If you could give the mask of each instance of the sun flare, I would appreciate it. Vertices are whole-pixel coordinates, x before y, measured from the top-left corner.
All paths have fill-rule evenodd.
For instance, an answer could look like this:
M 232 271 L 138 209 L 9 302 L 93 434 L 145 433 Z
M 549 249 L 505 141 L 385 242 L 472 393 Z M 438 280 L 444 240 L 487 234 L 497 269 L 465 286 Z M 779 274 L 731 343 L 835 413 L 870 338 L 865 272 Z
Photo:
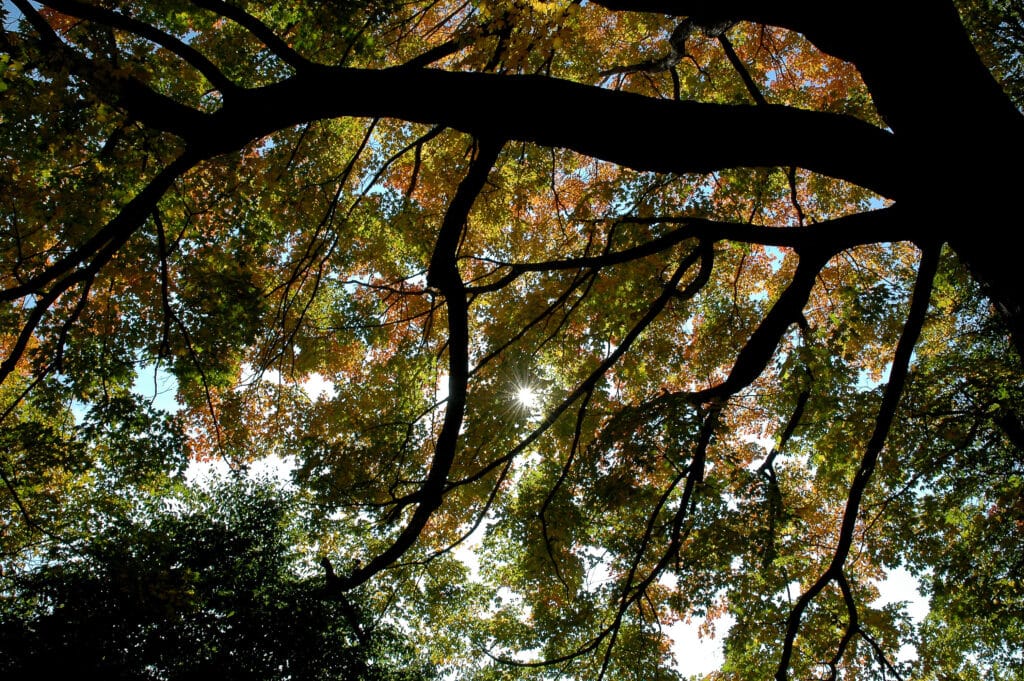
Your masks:
M 519 405 L 528 410 L 535 410 L 539 405 L 539 396 L 537 392 L 534 388 L 527 386 L 521 386 L 516 389 L 515 398 Z

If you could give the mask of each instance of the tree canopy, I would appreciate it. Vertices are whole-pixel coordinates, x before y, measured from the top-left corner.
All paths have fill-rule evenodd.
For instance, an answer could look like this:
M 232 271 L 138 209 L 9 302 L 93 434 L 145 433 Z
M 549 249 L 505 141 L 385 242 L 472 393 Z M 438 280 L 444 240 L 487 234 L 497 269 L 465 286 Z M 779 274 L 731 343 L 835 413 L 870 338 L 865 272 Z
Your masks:
M 433 678 L 394 632 L 375 625 L 348 600 L 323 598 L 322 580 L 310 569 L 302 570 L 302 541 L 306 538 L 295 507 L 298 500 L 269 481 L 215 480 L 205 487 L 184 488 L 137 503 L 132 516 L 105 516 L 100 527 L 86 528 L 78 541 L 51 545 L 52 553 L 31 570 L 16 572 L 7 580 L 0 626 L 4 641 L 0 669 L 10 678 L 58 678 L 66 674 L 115 679 L 348 679 L 364 681 L 420 681 Z
M 411 645 L 434 670 L 461 678 L 677 679 L 668 625 L 728 620 L 720 678 L 1020 678 L 1024 663 L 1024 291 L 1018 269 L 1020 160 L 1024 155 L 1024 4 L 1017 0 L 931 0 L 894 8 L 877 0 L 635 0 L 151 0 L 4 2 L 0 65 L 0 432 L 4 514 L 0 538 L 6 630 L 67 641 L 67 623 L 109 606 L 146 632 L 154 599 L 169 613 L 164 640 L 207 632 L 214 668 L 251 648 L 253 669 L 293 659 L 252 622 L 210 624 L 210 613 L 260 594 L 259 618 L 279 618 L 305 633 L 297 644 L 333 679 L 371 658 L 401 661 Z M 181 475 L 189 461 L 226 461 L 238 477 L 262 459 L 284 461 L 296 506 L 259 487 L 221 487 L 185 514 Z M 912 622 L 898 605 L 877 605 L 878 582 L 896 566 L 916 574 L 931 604 L 924 622 Z M 136 601 L 102 581 L 119 570 L 166 586 Z M 359 639 L 353 607 L 380 624 L 389 654 Z M 218 507 L 246 528 L 232 542 L 210 539 Z M 135 650 L 116 633 L 85 647 Z M 227 573 L 240 563 L 265 565 L 240 583 Z M 260 519 L 291 532 L 251 535 Z M 150 398 L 167 382 L 174 400 Z M 181 574 L 160 572 L 177 555 Z

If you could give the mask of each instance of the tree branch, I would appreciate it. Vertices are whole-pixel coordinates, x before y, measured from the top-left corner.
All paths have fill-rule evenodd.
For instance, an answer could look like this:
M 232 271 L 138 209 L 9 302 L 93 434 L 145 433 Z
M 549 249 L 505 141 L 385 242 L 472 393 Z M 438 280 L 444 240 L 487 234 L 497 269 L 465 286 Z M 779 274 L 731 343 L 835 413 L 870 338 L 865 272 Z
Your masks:
M 691 394 L 690 399 L 696 402 L 724 399 L 735 394 L 755 381 L 765 369 L 787 329 L 802 318 L 803 311 L 820 271 L 833 253 L 826 251 L 813 250 L 801 253 L 800 260 L 791 282 L 769 311 L 740 351 L 727 379 L 720 384 Z
M 746 21 L 783 27 L 803 34 L 822 51 L 855 64 L 872 94 L 879 112 L 894 130 L 913 132 L 915 126 L 933 134 L 945 126 L 934 119 L 940 118 L 954 125 L 980 125 L 982 134 L 1015 120 L 1019 126 L 1020 116 L 979 58 L 965 32 L 955 6 L 949 0 L 917 4 L 912 12 L 896 13 L 883 0 L 864 0 L 828 3 L 799 0 L 594 0 L 594 4 L 616 11 L 656 12 L 673 16 L 686 16 L 701 22 Z M 944 69 L 922 69 L 921 55 L 930 53 L 936 44 L 944 47 Z M 942 107 L 936 107 L 937 93 L 955 91 L 957 98 L 944 98 Z
M 109 259 L 130 237 L 152 213 L 157 203 L 176 180 L 202 160 L 194 154 L 185 153 L 166 166 L 103 227 L 92 237 L 72 252 L 21 284 L 0 292 L 0 301 L 10 301 L 34 294 L 78 266 L 91 256 L 95 256 L 94 261 L 104 258 Z
M 318 66 L 296 52 L 282 39 L 261 21 L 239 7 L 220 0 L 190 0 L 194 5 L 213 12 L 231 20 L 243 27 L 264 44 L 273 54 L 298 71 L 310 70 Z
M 695 249 L 686 255 L 658 297 L 652 303 L 643 317 L 631 328 L 617 348 L 574 389 L 558 406 L 554 408 L 534 430 L 511 450 L 504 455 L 484 466 L 474 474 L 452 483 L 452 487 L 469 484 L 487 475 L 490 471 L 516 457 L 524 451 L 555 423 L 558 419 L 575 401 L 592 392 L 604 375 L 625 354 L 640 335 L 657 317 L 671 300 L 681 297 L 687 299 L 695 295 L 709 281 L 713 265 L 713 250 L 709 244 L 699 244 Z M 677 288 L 686 272 L 699 261 L 700 265 L 698 273 L 681 293 Z
M 907 320 L 895 352 L 888 382 L 885 388 L 872 435 L 867 445 L 857 472 L 851 482 L 838 540 L 829 566 L 815 582 L 800 598 L 790 613 L 780 661 L 775 674 L 777 681 L 787 681 L 790 661 L 804 611 L 829 582 L 839 579 L 852 544 L 860 504 L 880 455 L 896 412 L 908 374 L 912 353 L 924 323 L 934 279 L 938 266 L 940 247 L 933 245 L 923 249 L 918 275 L 913 291 Z
M 389 117 L 458 129 L 480 138 L 501 138 L 570 149 L 589 156 L 644 171 L 684 173 L 706 172 L 732 167 L 797 166 L 858 184 L 887 197 L 897 197 L 902 180 L 897 172 L 897 150 L 889 133 L 849 116 L 801 110 L 782 106 L 744 106 L 661 100 L 540 76 L 516 76 L 401 68 L 381 70 L 333 69 L 297 75 L 279 83 L 247 91 L 205 118 L 205 123 L 188 136 L 224 153 L 277 130 L 312 120 L 345 116 Z
M 449 393 L 443 425 L 437 439 L 429 471 L 417 494 L 417 506 L 409 522 L 390 546 L 347 577 L 336 581 L 336 587 L 342 591 L 358 586 L 386 568 L 412 547 L 434 512 L 440 507 L 456 452 L 465 409 L 469 369 L 469 346 L 468 303 L 464 284 L 458 270 L 456 256 L 459 242 L 473 204 L 483 187 L 504 143 L 496 140 L 481 140 L 466 175 L 460 183 L 443 219 L 427 275 L 428 285 L 438 289 L 444 297 L 448 315 Z
M 104 68 L 73 49 L 60 39 L 49 24 L 27 0 L 12 0 L 39 36 L 39 48 L 53 70 L 69 70 L 87 81 L 94 87 L 93 95 L 113 106 L 120 108 L 142 123 L 154 129 L 169 132 L 186 140 L 205 125 L 206 116 L 197 111 L 151 89 L 136 78 L 113 73 L 110 68 Z
M 614 219 L 616 224 L 678 224 L 682 226 L 641 244 L 623 250 L 596 255 L 530 263 L 515 263 L 492 261 L 500 267 L 507 267 L 510 271 L 495 282 L 470 288 L 475 293 L 497 290 L 509 284 L 523 273 L 607 267 L 632 261 L 662 252 L 688 239 L 694 238 L 711 243 L 723 241 L 836 253 L 861 245 L 900 241 L 913 241 L 925 236 L 927 227 L 902 218 L 901 211 L 893 206 L 829 220 L 807 227 L 770 227 L 682 216 L 624 217 Z
M 210 83 L 226 97 L 239 88 L 207 58 L 197 50 L 176 37 L 158 29 L 151 25 L 120 13 L 97 6 L 71 0 L 49 0 L 42 3 L 59 11 L 64 14 L 84 19 L 137 35 L 165 48 L 199 71 Z

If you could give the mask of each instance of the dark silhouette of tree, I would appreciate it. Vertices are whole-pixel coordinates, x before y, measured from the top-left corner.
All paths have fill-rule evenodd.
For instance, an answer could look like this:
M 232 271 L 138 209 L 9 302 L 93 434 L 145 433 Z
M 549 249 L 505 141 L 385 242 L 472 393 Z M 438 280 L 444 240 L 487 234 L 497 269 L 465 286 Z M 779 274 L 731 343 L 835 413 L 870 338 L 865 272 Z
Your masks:
M 176 496 L 177 507 L 140 509 L 135 518 L 104 527 L 76 545 L 63 547 L 31 568 L 6 579 L 0 625 L 4 635 L 0 667 L 9 678 L 57 678 L 66 674 L 122 679 L 368 679 L 394 681 L 433 678 L 425 665 L 415 659 L 395 631 L 375 625 L 349 602 L 323 599 L 323 577 L 300 573 L 295 501 L 269 483 L 220 481 L 206 490 L 193 490 Z

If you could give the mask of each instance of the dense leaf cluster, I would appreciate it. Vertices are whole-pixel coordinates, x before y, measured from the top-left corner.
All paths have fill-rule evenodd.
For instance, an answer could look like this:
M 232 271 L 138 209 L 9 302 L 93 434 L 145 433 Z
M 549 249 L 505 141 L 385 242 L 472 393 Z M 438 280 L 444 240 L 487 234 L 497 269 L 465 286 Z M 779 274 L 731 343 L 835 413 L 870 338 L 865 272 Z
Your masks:
M 394 631 L 378 626 L 351 603 L 323 598 L 323 578 L 301 562 L 302 534 L 294 498 L 273 483 L 214 479 L 206 485 L 183 489 L 137 505 L 128 516 L 96 518 L 94 527 L 78 527 L 80 536 L 33 558 L 31 565 L 4 577 L 0 629 L 3 637 L 0 670 L 11 678 L 56 678 L 68 674 L 117 679 L 357 679 L 369 681 L 413 681 L 432 677 L 422 663 L 414 658 Z

